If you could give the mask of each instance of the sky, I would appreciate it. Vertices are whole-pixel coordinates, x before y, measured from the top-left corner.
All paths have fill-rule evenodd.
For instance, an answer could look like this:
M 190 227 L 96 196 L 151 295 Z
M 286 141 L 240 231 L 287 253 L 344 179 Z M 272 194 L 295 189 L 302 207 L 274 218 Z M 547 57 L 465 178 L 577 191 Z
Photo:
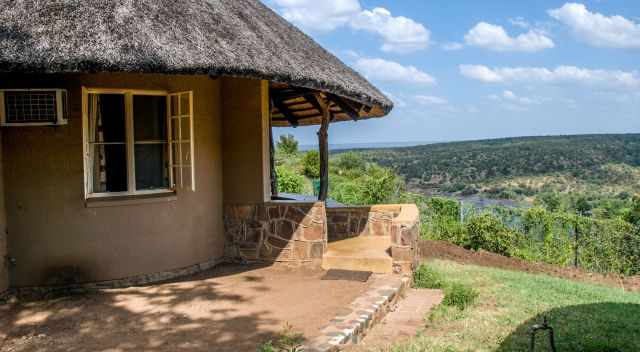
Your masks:
M 394 102 L 396 108 L 385 118 L 331 124 L 329 131 L 330 144 L 452 141 L 517 136 L 598 133 L 625 133 L 640 132 L 640 0 L 598 0 L 579 2 L 540 0 L 532 1 L 486 0 L 262 0 L 268 5 L 370 81 Z M 275 136 L 292 132 L 303 144 L 316 144 L 317 127 L 274 128 Z

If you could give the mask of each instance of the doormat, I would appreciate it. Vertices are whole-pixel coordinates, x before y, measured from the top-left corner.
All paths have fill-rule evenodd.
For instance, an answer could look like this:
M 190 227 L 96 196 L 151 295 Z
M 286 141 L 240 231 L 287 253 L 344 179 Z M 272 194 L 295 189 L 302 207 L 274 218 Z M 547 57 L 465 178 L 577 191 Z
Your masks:
M 335 280 L 354 281 L 367 282 L 373 272 L 369 271 L 358 271 L 335 269 L 329 269 L 321 279 L 322 280 Z

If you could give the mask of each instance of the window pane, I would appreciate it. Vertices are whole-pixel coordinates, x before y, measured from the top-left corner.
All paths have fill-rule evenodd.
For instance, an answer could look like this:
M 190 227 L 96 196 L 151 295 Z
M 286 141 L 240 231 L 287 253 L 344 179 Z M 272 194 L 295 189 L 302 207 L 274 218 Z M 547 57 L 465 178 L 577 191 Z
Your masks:
M 190 166 L 191 164 L 191 154 L 190 143 L 188 142 L 183 142 L 182 144 L 181 142 L 182 148 L 182 155 L 181 159 L 182 161 L 181 163 L 186 166 Z
M 177 118 L 172 118 L 171 120 L 172 138 L 174 141 L 178 141 L 182 139 L 184 137 L 181 137 L 180 124 L 181 119 Z
M 128 190 L 127 174 L 126 146 L 122 144 L 114 145 L 96 145 L 92 146 L 93 150 L 92 156 L 93 170 L 93 193 L 110 192 L 123 192 Z
M 89 121 L 90 137 L 92 142 L 125 142 L 125 100 L 124 95 L 118 94 L 91 94 L 89 102 Z
M 185 117 L 180 119 L 181 131 L 182 136 L 181 140 L 187 140 L 187 141 L 191 139 L 190 132 L 190 119 Z
M 167 140 L 166 126 L 166 96 L 151 96 L 135 95 L 133 99 L 134 137 L 135 141 L 154 140 Z
M 187 93 L 183 94 L 180 94 L 180 114 L 182 115 L 186 115 L 190 113 L 189 102 L 190 104 L 189 98 L 189 94 Z
M 175 116 L 179 115 L 178 106 L 178 96 L 176 95 L 172 95 L 171 97 L 170 95 L 171 103 L 171 116 Z
M 137 190 L 143 190 L 169 188 L 169 183 L 167 165 L 168 165 L 167 148 L 167 144 L 137 144 L 135 147 L 135 164 L 136 186 Z

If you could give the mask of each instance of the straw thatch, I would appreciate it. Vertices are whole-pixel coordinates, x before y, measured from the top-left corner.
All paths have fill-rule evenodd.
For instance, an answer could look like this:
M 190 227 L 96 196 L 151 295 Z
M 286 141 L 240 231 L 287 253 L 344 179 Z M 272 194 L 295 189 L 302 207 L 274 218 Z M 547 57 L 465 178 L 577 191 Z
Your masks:
M 209 74 L 213 76 L 232 76 L 263 79 L 278 83 L 277 88 L 303 88 L 325 92 L 339 100 L 345 98 L 340 104 L 334 102 L 334 119 L 377 117 L 386 115 L 392 109 L 392 103 L 372 85 L 304 34 L 257 0 L 0 0 L 0 72 L 25 73 L 123 72 L 182 74 Z M 291 115 L 274 108 L 274 124 L 278 121 L 290 122 Z M 302 90 L 300 96 L 304 98 L 309 91 Z M 297 123 L 306 124 L 304 118 Z

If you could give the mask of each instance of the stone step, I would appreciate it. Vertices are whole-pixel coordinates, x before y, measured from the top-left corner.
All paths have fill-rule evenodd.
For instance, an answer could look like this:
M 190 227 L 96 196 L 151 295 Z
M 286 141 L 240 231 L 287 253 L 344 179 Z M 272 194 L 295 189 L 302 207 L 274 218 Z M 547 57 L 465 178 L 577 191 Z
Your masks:
M 329 243 L 327 251 L 323 257 L 322 268 L 326 270 L 332 269 L 336 269 L 360 271 L 369 271 L 382 274 L 392 272 L 393 259 L 390 254 L 391 240 L 390 236 L 360 236 L 352 238 Z

